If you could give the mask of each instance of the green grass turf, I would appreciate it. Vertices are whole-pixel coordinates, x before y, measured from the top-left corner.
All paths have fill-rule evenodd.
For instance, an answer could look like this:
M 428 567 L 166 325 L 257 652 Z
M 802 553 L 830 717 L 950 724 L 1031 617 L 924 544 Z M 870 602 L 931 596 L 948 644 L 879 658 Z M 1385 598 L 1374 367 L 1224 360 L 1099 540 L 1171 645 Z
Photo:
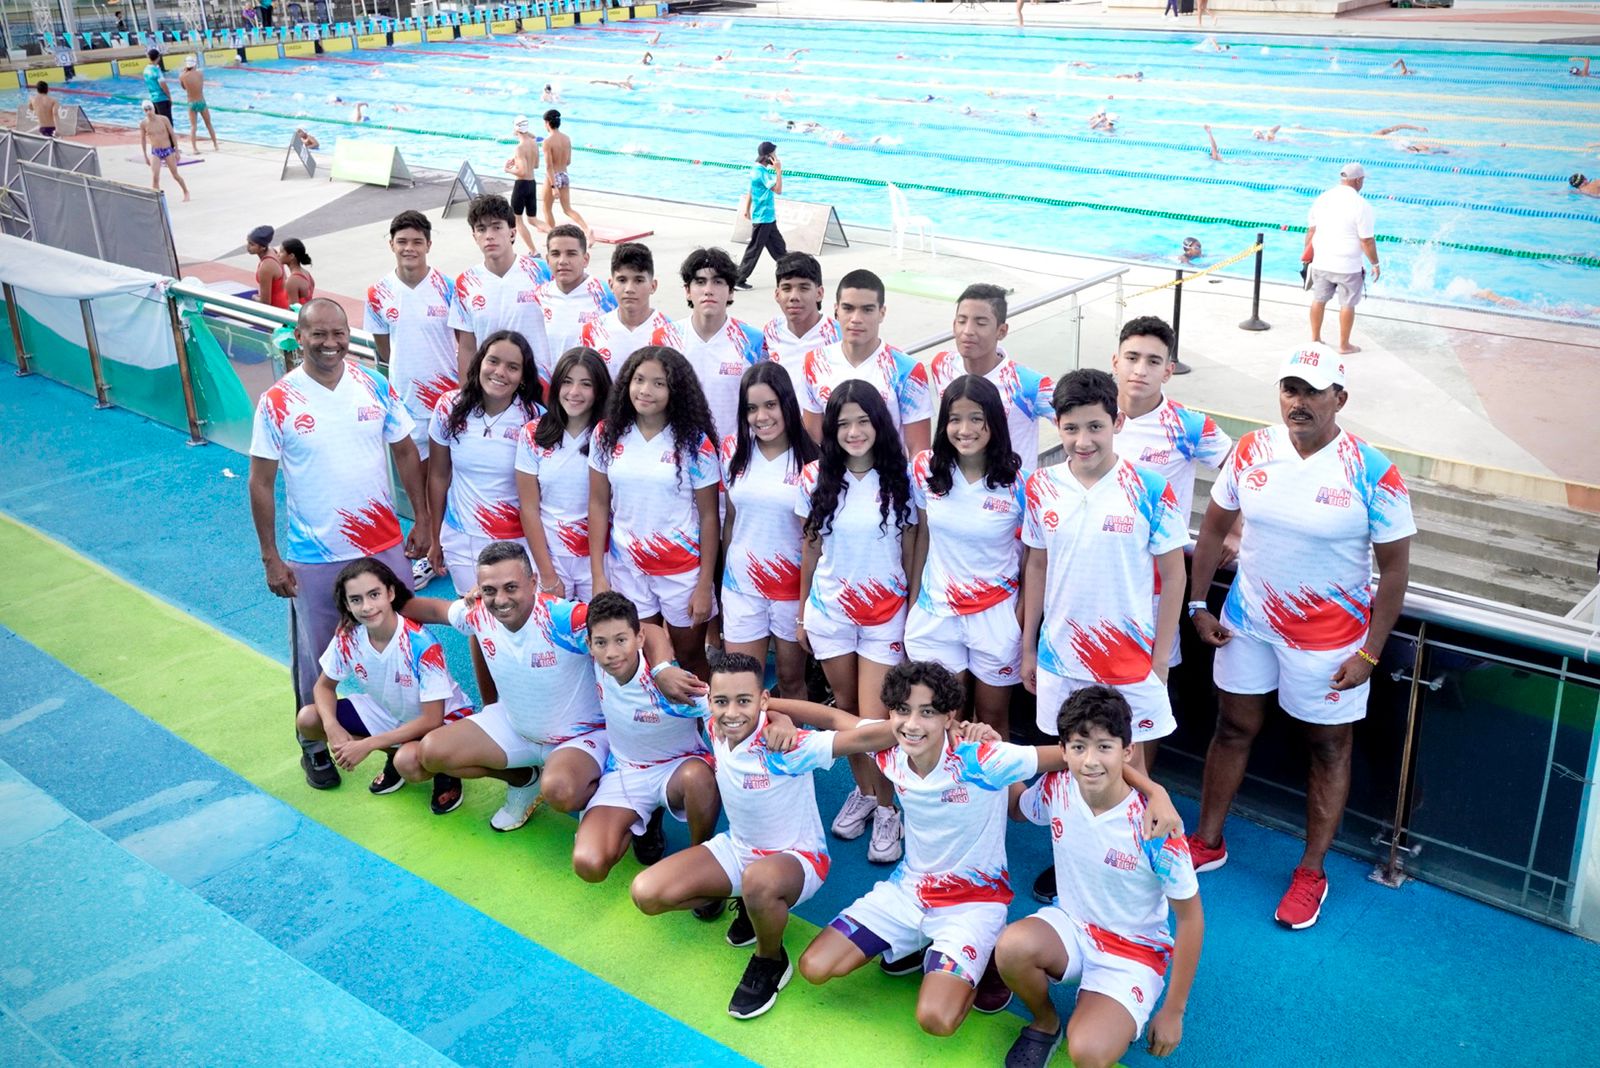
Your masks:
M 684 913 L 649 919 L 633 908 L 626 887 L 637 867 L 629 856 L 604 885 L 584 885 L 569 869 L 574 820 L 543 808 L 524 829 L 498 836 L 486 821 L 503 797 L 498 783 L 467 783 L 466 803 L 452 816 L 433 817 L 423 786 L 375 799 L 362 788 L 378 762 L 346 777 L 343 788 L 322 794 L 305 787 L 291 733 L 287 669 L 33 530 L 0 515 L 0 557 L 17 564 L 0 605 L 0 623 L 262 789 L 344 836 L 434 884 L 543 946 L 751 1059 L 769 1064 L 909 1065 L 927 1063 L 999 1063 L 1019 1026 L 1016 1016 L 972 1014 L 955 1037 L 941 1040 L 924 1035 L 914 1024 L 915 980 L 890 980 L 873 967 L 822 988 L 809 987 L 797 974 L 770 1014 L 751 1022 L 734 1021 L 724 1010 L 748 958 L 722 941 L 725 923 L 703 924 Z M 795 958 L 817 928 L 795 917 L 785 940 Z M 595 1020 L 595 1027 L 626 1036 L 626 1020 Z

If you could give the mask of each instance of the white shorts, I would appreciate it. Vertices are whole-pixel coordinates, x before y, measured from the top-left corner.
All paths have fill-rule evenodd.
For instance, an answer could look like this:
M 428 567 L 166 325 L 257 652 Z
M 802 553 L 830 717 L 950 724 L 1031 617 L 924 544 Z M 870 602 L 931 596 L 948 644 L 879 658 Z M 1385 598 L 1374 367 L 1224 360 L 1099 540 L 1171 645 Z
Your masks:
M 470 534 L 456 529 L 447 524 L 440 524 L 440 544 L 451 579 L 458 595 L 463 595 L 477 586 L 476 569 L 478 556 L 484 548 L 496 540 Z M 524 538 L 508 539 L 527 551 L 527 544 Z
M 676 575 L 646 575 L 612 555 L 605 560 L 605 571 L 612 588 L 630 599 L 636 606 L 641 619 L 659 614 L 669 626 L 684 628 L 692 626 L 689 604 L 699 579 L 699 569 Z M 716 605 L 713 597 L 712 615 L 716 615 Z
M 1266 643 L 1235 630 L 1232 638 L 1214 653 L 1214 684 L 1218 690 L 1236 694 L 1265 694 L 1277 689 L 1279 706 L 1293 718 L 1312 724 L 1336 725 L 1365 719 L 1371 680 L 1345 692 L 1331 689 L 1330 682 L 1340 665 L 1365 643 L 1365 638 L 1339 650 L 1302 650 Z
M 797 641 L 796 624 L 800 609 L 799 600 L 770 600 L 724 588 L 721 606 L 723 617 L 722 629 L 724 640 L 739 643 L 765 641 L 770 635 L 789 642 Z
M 870 626 L 859 625 L 842 616 L 826 613 L 808 601 L 802 613 L 807 637 L 814 657 L 821 661 L 853 653 L 879 664 L 893 666 L 905 660 L 904 640 L 907 609 L 903 605 L 887 623 Z
M 671 807 L 667 796 L 669 780 L 686 760 L 703 759 L 709 764 L 712 755 L 708 752 L 678 758 L 647 768 L 618 768 L 606 771 L 600 779 L 595 792 L 584 811 L 599 807 L 632 809 L 637 817 L 631 829 L 634 835 L 642 834 L 650 817 L 657 808 L 665 807 L 678 822 L 687 822 L 685 811 Z
M 592 599 L 593 591 L 590 558 L 552 554 L 552 560 L 557 576 L 563 584 L 566 599 L 586 602 Z
M 429 431 L 432 411 L 420 414 L 410 411 L 413 419 L 413 427 L 409 434 L 417 448 L 420 459 L 427 460 L 429 456 L 431 443 Z
M 609 751 L 608 738 L 603 730 L 589 732 L 558 743 L 542 743 L 529 739 L 516 730 L 501 702 L 495 702 L 485 707 L 471 719 L 506 755 L 506 768 L 543 767 L 554 752 L 564 749 L 579 749 L 595 761 L 598 770 L 604 768 Z
M 1021 632 L 1016 615 L 1015 596 L 975 614 L 940 616 L 914 605 L 908 611 L 905 630 L 905 649 L 910 660 L 934 660 L 952 672 L 970 671 L 977 680 L 992 686 L 1013 686 L 1020 678 Z
M 1144 681 L 1137 683 L 1112 687 L 1129 702 L 1132 712 L 1132 738 L 1135 743 L 1154 740 L 1167 736 L 1177 729 L 1167 688 L 1152 672 Z M 1067 698 L 1079 690 L 1098 684 L 1095 680 L 1062 676 L 1040 669 L 1037 673 L 1037 726 L 1044 733 L 1055 737 L 1060 709 Z
M 735 842 L 729 832 L 723 832 L 704 843 L 725 873 L 730 883 L 733 897 L 742 893 L 742 875 L 745 868 L 762 857 L 774 855 L 787 855 L 795 857 L 799 862 L 804 875 L 802 891 L 795 905 L 805 902 L 821 888 L 829 866 L 827 853 L 809 854 L 793 849 L 759 851 Z
M 998 902 L 977 902 L 926 908 L 917 899 L 909 882 L 891 879 L 878 882 L 868 893 L 844 909 L 831 925 L 860 947 L 862 943 L 844 927 L 860 928 L 888 945 L 884 959 L 898 960 L 926 945 L 945 957 L 948 970 L 975 986 L 984 972 L 1007 917 L 1007 906 Z
M 1048 923 L 1060 939 L 1068 957 L 1068 967 L 1059 982 L 1066 984 L 1077 982 L 1080 991 L 1091 991 L 1112 998 L 1128 1011 L 1136 1025 L 1136 1040 L 1141 1034 L 1164 989 L 1165 961 L 1159 971 L 1147 962 L 1161 959 L 1158 950 L 1106 933 L 1099 938 L 1057 906 L 1050 905 L 1035 913 L 1033 917 Z

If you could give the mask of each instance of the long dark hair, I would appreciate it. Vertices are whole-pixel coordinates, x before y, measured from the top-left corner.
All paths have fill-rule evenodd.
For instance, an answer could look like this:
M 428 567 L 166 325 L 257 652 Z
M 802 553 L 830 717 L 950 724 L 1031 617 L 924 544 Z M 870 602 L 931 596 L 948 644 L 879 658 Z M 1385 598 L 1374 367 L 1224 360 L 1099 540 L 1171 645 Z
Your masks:
M 393 595 L 393 608 L 398 613 L 414 595 L 384 562 L 374 557 L 368 556 L 348 562 L 336 576 L 333 593 L 338 613 L 337 631 L 349 633 L 361 625 L 350 611 L 345 602 L 345 586 L 347 582 L 364 574 L 374 575 Z
M 984 454 L 984 482 L 989 489 L 1014 486 L 1021 467 L 1021 460 L 1011 445 L 1009 425 L 1001 396 L 996 386 L 981 376 L 965 374 L 952 381 L 943 393 L 933 436 L 928 490 L 939 497 L 950 492 L 958 456 L 947 429 L 954 401 L 961 399 L 971 400 L 980 407 L 990 435 Z
M 593 429 L 605 411 L 611 385 L 610 374 L 601 355 L 591 347 L 575 346 L 566 351 L 556 363 L 550 378 L 547 412 L 539 419 L 534 432 L 534 444 L 543 449 L 554 449 L 559 446 L 568 428 L 568 417 L 560 401 L 561 386 L 574 369 L 581 368 L 587 371 L 594 387 L 594 399 L 589 416 L 588 433 L 580 447 L 580 454 L 588 456 Z
M 521 333 L 513 330 L 499 330 L 488 335 L 478 346 L 450 411 L 446 426 L 447 435 L 457 439 L 465 430 L 467 421 L 472 412 L 483 408 L 485 398 L 480 378 L 482 364 L 489 348 L 499 341 L 510 341 L 519 349 L 523 360 L 522 377 L 512 403 L 522 403 L 527 419 L 537 414 L 542 395 L 535 358 L 530 345 Z
M 790 373 L 781 365 L 771 361 L 762 361 L 751 366 L 744 373 L 741 380 L 736 411 L 736 426 L 733 432 L 735 447 L 728 467 L 727 478 L 730 485 L 742 474 L 748 465 L 756 443 L 745 414 L 750 388 L 756 384 L 766 385 L 774 391 L 781 411 L 790 455 L 790 470 L 797 476 L 806 464 L 818 458 L 820 450 L 805 431 Z
M 698 379 L 686 358 L 672 347 L 651 345 L 637 350 L 624 363 L 618 373 L 615 387 L 609 393 L 604 422 L 598 429 L 594 443 L 605 457 L 613 452 L 617 441 L 635 424 L 637 415 L 631 400 L 629 385 L 638 368 L 645 362 L 657 362 L 662 366 L 668 382 L 669 396 L 666 411 L 666 425 L 672 435 L 678 480 L 681 486 L 685 456 L 700 448 L 702 441 L 710 442 L 714 449 L 717 441 L 714 423 Z
M 868 416 L 875 434 L 872 450 L 873 469 L 879 474 L 880 531 L 886 532 L 892 506 L 896 528 L 902 529 L 910 524 L 912 516 L 911 491 L 906 457 L 899 434 L 891 420 L 885 403 L 875 387 L 862 380 L 848 380 L 834 389 L 823 414 L 818 479 L 811 498 L 811 510 L 804 528 L 807 536 L 820 538 L 831 532 L 834 513 L 847 492 L 847 454 L 837 440 L 840 411 L 847 402 L 859 405 Z

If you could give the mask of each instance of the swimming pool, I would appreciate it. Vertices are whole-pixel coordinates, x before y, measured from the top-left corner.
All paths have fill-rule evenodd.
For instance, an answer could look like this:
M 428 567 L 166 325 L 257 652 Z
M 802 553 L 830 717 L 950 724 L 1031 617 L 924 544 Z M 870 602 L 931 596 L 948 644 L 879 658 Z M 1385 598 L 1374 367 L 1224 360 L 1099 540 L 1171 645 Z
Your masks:
M 1600 170 L 1593 143 L 1600 142 L 1600 78 L 1572 78 L 1567 57 L 1589 47 L 1118 32 L 732 19 L 677 19 L 542 33 L 537 49 L 503 37 L 212 70 L 207 90 L 224 136 L 277 146 L 297 122 L 327 141 L 353 134 L 352 103 L 370 102 L 365 139 L 389 134 L 411 163 L 452 169 L 467 157 L 484 175 L 500 174 L 516 115 L 542 113 L 541 88 L 552 83 L 577 150 L 574 184 L 683 200 L 734 205 L 758 140 L 778 141 L 791 197 L 834 203 L 846 224 L 889 225 L 886 181 L 896 182 L 942 235 L 1125 259 L 1168 262 L 1185 236 L 1199 237 L 1212 263 L 1268 231 L 1267 277 L 1297 282 L 1306 208 L 1349 158 L 1366 164 L 1385 271 L 1375 294 L 1470 306 L 1501 305 L 1555 317 L 1600 318 L 1600 201 L 1571 192 L 1567 175 Z M 129 120 L 126 100 L 88 97 L 91 117 Z M 1114 133 L 1090 131 L 1087 116 L 1104 106 L 1117 118 Z M 1449 154 L 1415 154 L 1397 137 L 1445 149 Z M 1215 130 L 1223 160 L 1210 159 L 1203 125 Z M 1375 131 L 1398 123 L 1427 127 L 1380 138 Z M 101 87 L 135 100 L 138 90 L 125 81 Z M 1389 66 L 1402 55 L 1415 74 L 1403 78 Z M 632 79 L 632 90 L 595 83 Z M 1252 136 L 1277 125 L 1276 141 Z

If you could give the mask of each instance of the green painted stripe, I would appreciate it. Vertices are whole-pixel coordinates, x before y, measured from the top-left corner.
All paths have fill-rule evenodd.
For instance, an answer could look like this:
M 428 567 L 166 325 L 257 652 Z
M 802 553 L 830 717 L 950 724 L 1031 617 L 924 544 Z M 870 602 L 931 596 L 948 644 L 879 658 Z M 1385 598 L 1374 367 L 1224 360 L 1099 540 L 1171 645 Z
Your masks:
M 466 805 L 452 817 L 432 817 L 420 788 L 386 800 L 367 797 L 362 773 L 348 775 L 343 789 L 321 794 L 305 787 L 291 738 L 286 667 L 167 604 L 39 532 L 0 514 L 0 557 L 16 564 L 0 605 L 0 623 L 267 792 L 627 992 L 746 1056 L 767 1064 L 910 1065 L 954 1058 L 946 1063 L 999 1062 L 1016 1031 L 1016 1017 L 972 1015 L 957 1035 L 944 1041 L 926 1036 L 914 1025 L 915 982 L 887 979 L 875 968 L 819 989 L 796 977 L 771 1013 L 755 1022 L 736 1022 L 724 1012 L 748 956 L 722 942 L 723 924 L 703 925 L 685 913 L 649 919 L 633 908 L 624 883 L 636 869 L 629 857 L 606 885 L 584 885 L 570 870 L 572 819 L 543 810 L 522 831 L 504 836 L 491 832 L 486 819 L 501 800 L 499 784 L 468 784 Z M 795 917 L 786 942 L 795 956 L 817 928 Z M 596 1020 L 595 1027 L 626 1035 L 626 1021 Z

